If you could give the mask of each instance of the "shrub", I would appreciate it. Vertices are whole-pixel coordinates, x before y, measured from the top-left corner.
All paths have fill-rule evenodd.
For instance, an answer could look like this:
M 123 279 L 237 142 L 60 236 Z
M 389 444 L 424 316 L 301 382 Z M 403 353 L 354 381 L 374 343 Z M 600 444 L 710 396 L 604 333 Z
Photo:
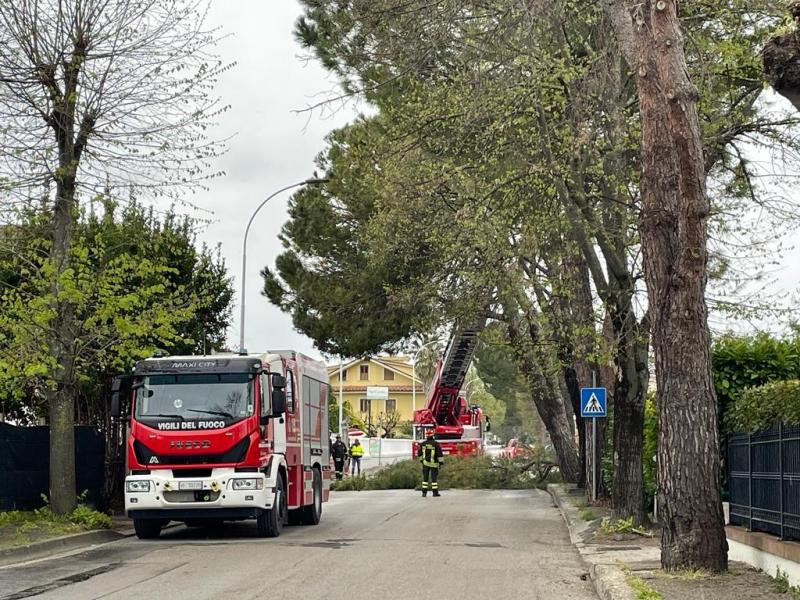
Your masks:
M 800 381 L 796 380 L 777 381 L 746 389 L 741 394 L 739 398 L 733 402 L 726 414 L 726 424 L 728 429 L 732 431 L 747 432 L 769 429 L 780 423 L 787 425 L 800 425 Z
M 112 527 L 112 520 L 110 516 L 104 513 L 92 509 L 85 505 L 79 504 L 73 512 L 66 517 L 70 522 L 88 529 L 108 529 Z

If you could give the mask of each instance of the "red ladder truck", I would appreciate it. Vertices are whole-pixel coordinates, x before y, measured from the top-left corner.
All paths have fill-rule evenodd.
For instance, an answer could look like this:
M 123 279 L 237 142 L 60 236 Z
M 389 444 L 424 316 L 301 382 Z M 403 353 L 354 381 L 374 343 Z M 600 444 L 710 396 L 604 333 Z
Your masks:
M 259 536 L 276 537 L 288 522 L 316 525 L 320 520 L 323 502 L 329 499 L 330 479 L 328 427 L 328 379 L 325 364 L 293 351 L 275 351 L 254 355 L 179 356 L 147 359 L 137 363 L 132 376 L 114 378 L 111 415 L 119 417 L 127 405 L 130 409 L 130 431 L 127 437 L 127 476 L 125 482 L 125 508 L 139 538 L 157 538 L 165 524 L 179 520 L 191 526 L 231 520 L 255 519 Z
M 440 444 L 445 455 L 478 455 L 483 449 L 485 432 L 489 430 L 488 418 L 484 421 L 482 410 L 477 405 L 467 406 L 466 399 L 460 392 L 475 350 L 478 335 L 485 325 L 485 319 L 465 327 L 455 326 L 442 360 L 438 361 L 434 378 L 427 396 L 426 407 L 415 411 L 413 422 L 419 438 L 425 439 L 425 429 L 434 428 L 435 437 Z M 412 445 L 413 456 L 417 455 L 419 442 L 414 441 Z

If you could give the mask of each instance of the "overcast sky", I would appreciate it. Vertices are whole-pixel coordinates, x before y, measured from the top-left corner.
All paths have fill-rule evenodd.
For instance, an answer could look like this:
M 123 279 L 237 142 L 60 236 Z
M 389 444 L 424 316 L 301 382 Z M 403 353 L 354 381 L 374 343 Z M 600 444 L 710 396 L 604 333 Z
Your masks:
M 356 116 L 356 107 L 350 106 L 332 110 L 297 113 L 320 100 L 335 87 L 335 81 L 314 61 L 304 60 L 304 53 L 292 36 L 293 26 L 301 11 L 299 4 L 291 0 L 213 0 L 209 25 L 220 25 L 229 36 L 217 47 L 223 61 L 239 63 L 221 77 L 218 90 L 224 102 L 232 105 L 232 109 L 223 115 L 217 134 L 223 137 L 235 134 L 229 143 L 229 151 L 217 164 L 228 176 L 212 181 L 210 191 L 192 199 L 200 208 L 213 211 L 212 222 L 200 237 L 211 244 L 220 242 L 229 270 L 235 277 L 236 301 L 234 325 L 228 336 L 230 348 L 238 347 L 239 295 L 241 287 L 241 257 L 243 232 L 252 213 L 261 201 L 274 191 L 313 176 L 315 156 L 324 148 L 324 138 L 332 130 L 345 124 Z M 271 200 L 258 214 L 248 236 L 245 346 L 251 352 L 280 348 L 293 349 L 320 358 L 311 340 L 293 330 L 290 317 L 273 306 L 261 294 L 262 280 L 258 272 L 266 265 L 272 265 L 282 248 L 277 236 L 287 216 L 288 191 Z

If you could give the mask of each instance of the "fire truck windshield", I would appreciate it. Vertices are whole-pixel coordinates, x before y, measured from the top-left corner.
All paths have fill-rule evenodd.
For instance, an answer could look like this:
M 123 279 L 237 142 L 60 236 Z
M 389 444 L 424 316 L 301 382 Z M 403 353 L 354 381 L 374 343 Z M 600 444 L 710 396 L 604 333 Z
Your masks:
M 144 376 L 137 384 L 134 418 L 159 429 L 216 429 L 224 427 L 254 414 L 253 384 L 252 375 L 245 373 L 224 373 L 220 374 L 171 374 Z

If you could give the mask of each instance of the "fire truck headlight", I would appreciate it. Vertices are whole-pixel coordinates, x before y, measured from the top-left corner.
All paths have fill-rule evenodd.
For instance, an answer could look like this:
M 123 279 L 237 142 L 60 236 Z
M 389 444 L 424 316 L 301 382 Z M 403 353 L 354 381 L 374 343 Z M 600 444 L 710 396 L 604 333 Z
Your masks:
M 126 491 L 134 493 L 137 492 L 149 492 L 151 483 L 149 480 L 134 480 L 126 482 Z
M 233 490 L 254 490 L 263 488 L 263 479 L 249 478 L 248 479 L 242 478 L 237 478 L 232 480 L 232 484 Z

